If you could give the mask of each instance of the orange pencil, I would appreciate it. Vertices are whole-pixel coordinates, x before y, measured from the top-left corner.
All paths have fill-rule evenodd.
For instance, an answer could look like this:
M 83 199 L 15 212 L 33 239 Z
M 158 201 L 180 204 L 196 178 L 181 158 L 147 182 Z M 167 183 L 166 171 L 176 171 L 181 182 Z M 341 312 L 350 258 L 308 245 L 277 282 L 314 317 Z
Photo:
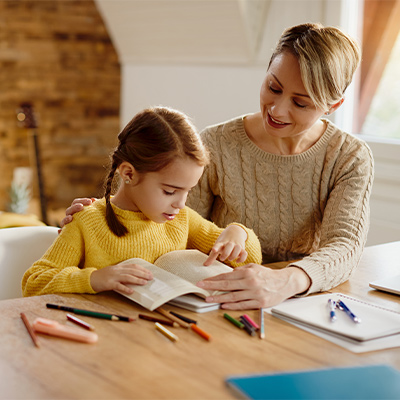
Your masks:
M 37 337 L 33 328 L 29 322 L 25 314 L 26 313 L 21 312 L 20 315 L 33 342 L 36 347 L 40 347 Z
M 197 324 L 191 323 L 190 325 L 191 329 L 206 340 L 210 341 L 211 340 L 211 336 L 196 325 Z

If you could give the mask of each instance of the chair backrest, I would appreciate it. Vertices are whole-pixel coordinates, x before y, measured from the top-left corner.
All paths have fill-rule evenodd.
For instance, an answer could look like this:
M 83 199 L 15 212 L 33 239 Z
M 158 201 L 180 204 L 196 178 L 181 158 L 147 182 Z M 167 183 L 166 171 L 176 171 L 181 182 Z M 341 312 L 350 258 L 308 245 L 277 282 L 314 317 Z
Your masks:
M 42 257 L 58 235 L 58 228 L 49 226 L 30 226 L 28 227 L 20 227 L 0 229 L 0 300 L 22 297 L 21 284 L 22 277 L 26 270 L 37 260 Z

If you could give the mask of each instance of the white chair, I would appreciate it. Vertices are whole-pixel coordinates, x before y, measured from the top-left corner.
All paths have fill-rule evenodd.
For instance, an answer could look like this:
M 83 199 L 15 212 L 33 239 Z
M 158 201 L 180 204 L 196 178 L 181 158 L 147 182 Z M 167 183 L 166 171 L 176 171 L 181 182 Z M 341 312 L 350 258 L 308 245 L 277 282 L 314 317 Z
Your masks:
M 45 253 L 58 235 L 58 228 L 49 226 L 28 226 L 24 227 L 6 228 L 0 230 L 0 300 L 22 297 L 21 284 L 22 276 L 29 267 Z

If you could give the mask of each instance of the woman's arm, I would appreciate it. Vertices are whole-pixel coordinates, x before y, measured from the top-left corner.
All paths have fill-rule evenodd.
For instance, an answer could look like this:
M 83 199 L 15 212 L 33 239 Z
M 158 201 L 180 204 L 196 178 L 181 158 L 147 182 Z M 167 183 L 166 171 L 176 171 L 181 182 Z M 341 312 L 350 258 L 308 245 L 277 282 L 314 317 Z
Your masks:
M 329 197 L 324 210 L 320 233 L 319 248 L 311 254 L 298 261 L 290 262 L 287 268 L 277 270 L 253 264 L 235 269 L 233 272 L 212 278 L 199 283 L 200 287 L 211 290 L 229 291 L 229 293 L 220 296 L 209 298 L 208 301 L 221 302 L 226 309 L 238 309 L 268 307 L 278 304 L 282 301 L 295 295 L 306 295 L 310 293 L 331 289 L 348 279 L 351 273 L 358 264 L 366 241 L 369 224 L 369 201 L 373 178 L 373 162 L 372 155 L 366 145 L 348 150 L 346 156 L 336 162 L 334 173 L 329 177 L 332 179 Z

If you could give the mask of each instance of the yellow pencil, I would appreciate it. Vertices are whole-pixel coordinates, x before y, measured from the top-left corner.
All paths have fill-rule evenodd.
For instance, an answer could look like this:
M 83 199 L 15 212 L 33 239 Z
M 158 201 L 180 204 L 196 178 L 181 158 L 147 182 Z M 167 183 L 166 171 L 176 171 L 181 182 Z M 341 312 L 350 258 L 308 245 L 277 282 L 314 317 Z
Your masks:
M 155 325 L 157 330 L 160 332 L 169 339 L 174 342 L 178 341 L 179 339 L 178 337 L 163 326 L 160 323 L 156 322 Z

